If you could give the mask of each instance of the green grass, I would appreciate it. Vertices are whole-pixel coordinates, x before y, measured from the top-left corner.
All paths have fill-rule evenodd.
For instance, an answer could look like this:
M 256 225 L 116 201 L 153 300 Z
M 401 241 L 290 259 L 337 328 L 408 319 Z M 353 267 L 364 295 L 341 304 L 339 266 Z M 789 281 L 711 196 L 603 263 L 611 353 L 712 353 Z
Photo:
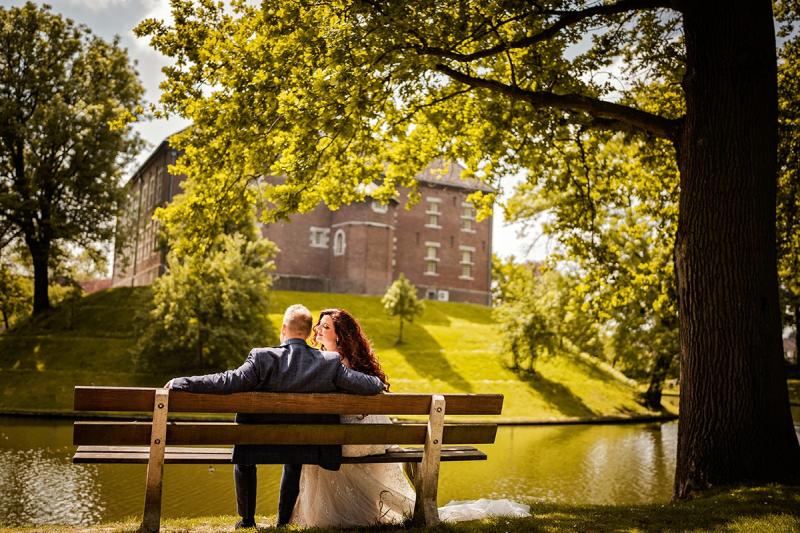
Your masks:
M 571 505 L 536 502 L 531 503 L 532 518 L 500 518 L 441 525 L 432 528 L 414 527 L 383 527 L 370 530 L 414 532 L 548 532 L 571 531 L 598 532 L 689 532 L 790 532 L 800 530 L 800 487 L 769 486 L 718 490 L 713 493 L 691 501 L 665 504 L 629 505 Z M 217 516 L 187 519 L 167 519 L 162 524 L 161 531 L 205 533 L 230 531 L 238 516 Z M 67 526 L 46 526 L 45 530 L 54 533 L 131 533 L 137 530 L 138 519 L 132 519 L 89 527 Z M 274 517 L 258 516 L 259 531 L 273 531 Z M 22 528 L 0 528 L 0 533 L 43 531 L 42 525 Z M 332 529 L 311 529 L 306 531 L 331 533 L 342 530 Z M 298 531 L 294 527 L 287 531 Z
M 636 391 L 631 386 L 591 363 L 577 358 L 555 357 L 538 360 L 535 375 L 521 377 L 506 368 L 500 329 L 493 321 L 490 308 L 468 304 L 427 301 L 425 314 L 404 328 L 404 343 L 396 344 L 398 321 L 384 314 L 379 297 L 318 293 L 274 291 L 267 319 L 276 331 L 279 327 L 283 310 L 292 303 L 304 303 L 315 313 L 330 306 L 344 307 L 357 317 L 372 340 L 394 392 L 412 392 L 503 393 L 505 398 L 503 417 L 507 419 L 551 419 L 638 414 L 649 413 L 633 400 Z M 161 386 L 170 376 L 164 373 L 135 374 L 132 359 L 135 343 L 134 316 L 148 304 L 149 290 L 140 288 L 111 289 L 84 297 L 71 308 L 58 308 L 0 337 L 0 410 L 44 410 L 69 411 L 72 403 L 72 386 L 79 384 L 142 386 Z

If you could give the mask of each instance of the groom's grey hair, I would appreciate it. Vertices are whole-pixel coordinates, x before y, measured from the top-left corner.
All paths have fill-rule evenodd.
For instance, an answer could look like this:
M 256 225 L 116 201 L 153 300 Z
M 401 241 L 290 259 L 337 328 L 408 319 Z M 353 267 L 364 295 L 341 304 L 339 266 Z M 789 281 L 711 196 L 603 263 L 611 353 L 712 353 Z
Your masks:
M 305 338 L 310 335 L 312 326 L 313 319 L 309 310 L 301 304 L 295 304 L 288 307 L 284 313 L 283 324 L 289 332 L 301 338 Z

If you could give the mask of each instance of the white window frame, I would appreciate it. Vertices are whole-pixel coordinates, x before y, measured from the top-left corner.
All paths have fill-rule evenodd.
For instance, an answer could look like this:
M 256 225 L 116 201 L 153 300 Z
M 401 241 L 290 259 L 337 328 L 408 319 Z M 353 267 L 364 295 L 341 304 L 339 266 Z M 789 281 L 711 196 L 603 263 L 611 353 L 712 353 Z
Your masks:
M 469 202 L 462 202 L 461 207 L 462 207 L 461 220 L 461 231 L 468 233 L 475 233 L 476 231 L 474 227 L 476 220 L 476 210 L 473 204 Z
M 439 276 L 439 271 L 438 273 L 440 259 L 438 250 L 441 248 L 441 242 L 425 241 L 425 257 L 424 255 L 425 266 L 424 275 L 429 276 Z M 435 253 L 433 255 L 429 254 L 432 249 Z
M 337 229 L 334 235 L 333 244 L 333 256 L 341 256 L 345 254 L 346 250 L 346 232 L 342 229 Z
M 474 260 L 476 251 L 475 247 L 467 246 L 459 246 L 461 273 L 458 279 L 467 280 L 474 280 L 473 274 Z M 464 271 L 465 267 L 469 267 L 469 275 L 465 274 Z M 465 259 L 464 256 L 465 253 L 469 253 L 469 259 Z
M 330 238 L 330 228 L 326 228 L 311 226 L 310 229 L 310 241 L 309 245 L 313 248 L 322 248 L 327 249 Z
M 427 205 L 425 213 L 426 217 L 426 222 L 425 227 L 428 228 L 440 229 L 441 227 L 439 221 L 442 214 L 440 207 L 442 203 L 442 199 L 438 197 L 428 197 L 426 199 Z
M 384 214 L 388 212 L 388 204 L 383 204 L 379 202 L 376 200 L 372 200 L 371 205 L 371 209 L 375 212 L 379 214 Z

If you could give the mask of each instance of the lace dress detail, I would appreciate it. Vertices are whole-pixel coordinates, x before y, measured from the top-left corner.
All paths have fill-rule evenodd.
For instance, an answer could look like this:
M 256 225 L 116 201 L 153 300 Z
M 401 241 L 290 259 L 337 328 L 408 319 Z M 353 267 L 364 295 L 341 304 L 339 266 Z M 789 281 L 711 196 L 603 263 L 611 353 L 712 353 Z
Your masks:
M 330 471 L 314 465 L 304 465 L 301 474 L 299 494 L 290 523 L 305 527 L 351 527 L 381 524 L 400 523 L 413 514 L 415 493 L 399 463 L 378 463 L 374 464 L 343 464 L 339 471 Z M 342 447 L 343 456 L 357 457 L 384 453 L 387 447 L 383 445 L 346 445 Z M 383 424 L 392 423 L 386 415 L 368 415 L 364 416 L 341 416 L 341 422 L 347 424 Z

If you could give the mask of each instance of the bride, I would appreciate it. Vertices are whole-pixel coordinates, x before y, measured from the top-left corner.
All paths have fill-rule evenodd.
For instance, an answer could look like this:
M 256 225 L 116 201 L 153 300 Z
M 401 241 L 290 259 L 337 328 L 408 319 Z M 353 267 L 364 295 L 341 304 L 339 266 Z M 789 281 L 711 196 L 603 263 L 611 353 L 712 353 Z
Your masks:
M 367 463 L 363 464 L 343 464 L 339 471 L 330 471 L 314 465 L 304 465 L 301 472 L 300 489 L 290 523 L 306 527 L 352 527 L 399 523 L 412 516 L 415 502 L 415 492 L 399 463 Z M 388 386 L 388 381 L 367 338 L 355 318 L 344 309 L 328 309 L 321 312 L 318 322 L 314 327 L 315 341 L 322 349 L 338 352 L 344 365 L 355 370 L 379 377 Z M 442 520 L 470 520 L 500 515 L 515 516 L 529 516 L 528 506 L 505 500 L 479 500 L 468 502 L 453 502 L 439 509 Z M 342 455 L 351 457 L 385 453 L 385 445 L 344 445 Z M 365 423 L 372 424 L 391 423 L 386 415 L 341 416 L 342 423 L 358 424 Z
M 342 464 L 339 471 L 331 471 L 312 465 L 304 465 L 301 473 L 300 490 L 290 523 L 306 527 L 350 527 L 392 523 L 399 523 L 413 514 L 415 494 L 399 463 L 369 463 L 365 464 Z M 350 368 L 379 377 L 388 386 L 388 381 L 378 362 L 370 343 L 356 320 L 344 309 L 329 309 L 321 312 L 318 323 L 314 326 L 315 340 L 321 349 L 338 352 L 344 365 Z M 384 453 L 386 447 L 382 445 L 346 445 L 342 447 L 342 456 L 360 456 Z M 387 415 L 374 415 L 354 416 L 341 416 L 342 423 L 357 424 L 391 423 Z

